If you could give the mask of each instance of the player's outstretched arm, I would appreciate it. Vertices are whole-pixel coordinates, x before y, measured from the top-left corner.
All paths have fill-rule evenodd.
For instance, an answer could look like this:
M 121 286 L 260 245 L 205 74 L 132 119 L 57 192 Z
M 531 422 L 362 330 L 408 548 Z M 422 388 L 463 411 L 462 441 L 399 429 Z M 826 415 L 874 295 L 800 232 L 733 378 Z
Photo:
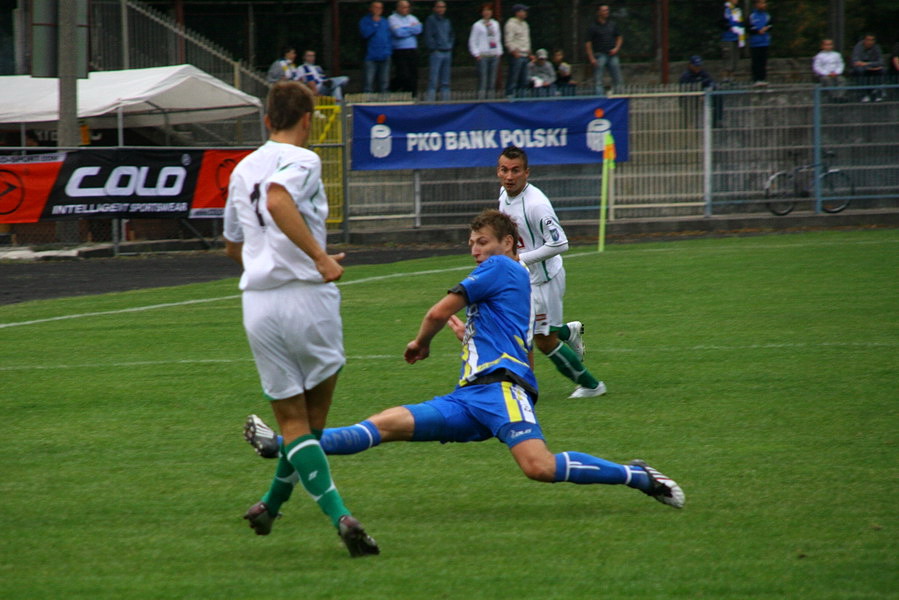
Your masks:
M 283 186 L 274 183 L 269 186 L 267 196 L 267 208 L 273 219 L 278 226 L 287 237 L 313 260 L 317 269 L 325 282 L 335 281 L 340 279 L 344 271 L 343 267 L 337 262 L 344 258 L 345 254 L 328 255 L 324 249 L 318 243 L 309 229 L 290 195 Z
M 462 293 L 448 293 L 445 297 L 429 309 L 422 321 L 418 334 L 415 339 L 408 344 L 403 357 L 409 364 L 413 364 L 419 360 L 423 360 L 429 356 L 430 342 L 437 333 L 446 326 L 448 321 L 460 310 L 466 305 L 466 299 Z

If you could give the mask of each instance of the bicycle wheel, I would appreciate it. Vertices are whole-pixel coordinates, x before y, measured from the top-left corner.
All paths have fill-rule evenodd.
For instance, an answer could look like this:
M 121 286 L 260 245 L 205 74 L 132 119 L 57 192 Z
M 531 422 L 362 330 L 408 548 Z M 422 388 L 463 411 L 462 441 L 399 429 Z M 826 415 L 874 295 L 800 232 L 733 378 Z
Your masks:
M 821 178 L 821 192 L 822 196 L 821 205 L 822 210 L 828 213 L 837 213 L 845 209 L 850 203 L 855 191 L 850 177 L 842 171 L 832 170 L 823 174 Z
M 774 214 L 780 216 L 786 215 L 792 211 L 795 205 L 795 193 L 794 178 L 791 172 L 782 171 L 774 174 L 766 182 L 765 187 L 766 207 Z

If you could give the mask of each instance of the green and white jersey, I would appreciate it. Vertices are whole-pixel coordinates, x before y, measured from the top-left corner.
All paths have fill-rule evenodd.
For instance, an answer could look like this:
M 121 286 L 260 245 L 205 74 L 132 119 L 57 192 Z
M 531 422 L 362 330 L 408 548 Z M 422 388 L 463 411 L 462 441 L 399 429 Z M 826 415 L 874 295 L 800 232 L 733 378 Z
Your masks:
M 326 223 L 329 208 L 321 178 L 321 161 L 317 154 L 309 150 L 292 145 L 269 140 L 258 149 L 243 159 L 235 168 L 231 176 L 224 220 L 224 237 L 232 242 L 243 243 L 242 256 L 244 270 L 240 283 L 240 290 L 259 290 L 272 289 L 293 281 L 321 283 L 322 277 L 309 256 L 292 242 L 276 225 L 267 208 L 267 192 L 270 184 L 276 183 L 284 187 L 293 199 L 300 213 L 317 242 L 324 248 L 327 240 Z
M 517 226 L 519 235 L 518 246 L 518 255 L 546 246 L 552 247 L 567 246 L 568 241 L 550 202 L 543 192 L 529 182 L 517 196 L 509 197 L 505 188 L 501 188 L 499 199 L 499 210 L 511 217 Z M 563 258 L 557 254 L 546 259 L 528 265 L 531 284 L 540 284 L 552 280 L 563 268 Z

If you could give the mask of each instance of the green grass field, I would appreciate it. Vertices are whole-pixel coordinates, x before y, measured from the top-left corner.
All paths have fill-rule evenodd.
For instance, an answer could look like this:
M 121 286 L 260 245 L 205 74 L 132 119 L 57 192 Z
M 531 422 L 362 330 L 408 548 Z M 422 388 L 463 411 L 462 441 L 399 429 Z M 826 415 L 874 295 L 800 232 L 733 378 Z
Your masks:
M 610 388 L 601 399 L 567 400 L 573 386 L 538 355 L 539 415 L 552 451 L 577 450 L 621 462 L 640 457 L 679 481 L 688 497 L 685 509 L 677 512 L 623 486 L 546 485 L 524 479 L 503 445 L 493 441 L 470 445 L 396 444 L 330 460 L 345 500 L 383 547 L 381 556 L 352 561 L 319 509 L 299 489 L 270 537 L 256 537 L 240 517 L 268 486 L 275 462 L 258 459 L 239 436 L 243 420 L 250 411 L 269 417 L 241 325 L 236 280 L 0 307 L 0 396 L 3 410 L 0 443 L 0 598 L 131 599 L 153 598 L 570 599 L 584 598 L 851 599 L 899 597 L 899 557 L 896 513 L 899 352 L 899 230 L 872 230 L 612 246 L 601 255 L 586 247 L 569 250 L 566 315 L 586 322 L 587 364 Z M 474 264 L 462 248 L 459 256 L 350 268 L 341 282 L 348 362 L 338 387 L 331 424 L 351 424 L 387 406 L 424 400 L 450 390 L 457 373 L 457 345 L 448 331 L 438 336 L 430 360 L 410 367 L 400 358 L 426 310 Z

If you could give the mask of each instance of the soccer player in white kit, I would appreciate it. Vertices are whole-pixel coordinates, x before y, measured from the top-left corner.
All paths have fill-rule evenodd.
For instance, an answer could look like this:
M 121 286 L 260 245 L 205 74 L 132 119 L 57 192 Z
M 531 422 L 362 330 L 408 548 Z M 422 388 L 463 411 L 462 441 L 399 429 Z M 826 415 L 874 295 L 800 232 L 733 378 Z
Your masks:
M 265 122 L 270 132 L 269 141 L 241 161 L 231 174 L 224 227 L 227 254 L 244 267 L 241 279 L 243 321 L 265 394 L 269 399 L 283 437 L 276 474 L 267 493 L 244 516 L 258 535 L 267 535 L 298 480 L 332 522 L 353 557 L 380 553 L 377 545 L 347 509 L 331 477 L 328 461 L 319 443 L 334 392 L 338 373 L 345 363 L 339 292 L 334 282 L 342 277 L 341 255 L 329 255 L 325 252 L 328 205 L 321 179 L 321 161 L 316 154 L 302 147 L 308 138 L 314 106 L 311 92 L 298 82 L 283 81 L 273 85 L 267 97 Z
M 515 222 L 519 230 L 518 252 L 520 259 L 529 268 L 535 317 L 534 343 L 553 363 L 559 372 L 579 385 L 569 398 L 583 398 L 603 395 L 606 391 L 606 385 L 594 377 L 583 364 L 584 348 L 582 339 L 583 325 L 579 320 L 565 323 L 563 319 L 563 299 L 565 291 L 565 272 L 561 254 L 568 249 L 568 241 L 551 204 L 545 194 L 527 181 L 529 173 L 527 154 L 523 149 L 511 146 L 503 150 L 498 160 L 497 174 L 502 186 L 499 198 L 499 211 L 509 215 Z

